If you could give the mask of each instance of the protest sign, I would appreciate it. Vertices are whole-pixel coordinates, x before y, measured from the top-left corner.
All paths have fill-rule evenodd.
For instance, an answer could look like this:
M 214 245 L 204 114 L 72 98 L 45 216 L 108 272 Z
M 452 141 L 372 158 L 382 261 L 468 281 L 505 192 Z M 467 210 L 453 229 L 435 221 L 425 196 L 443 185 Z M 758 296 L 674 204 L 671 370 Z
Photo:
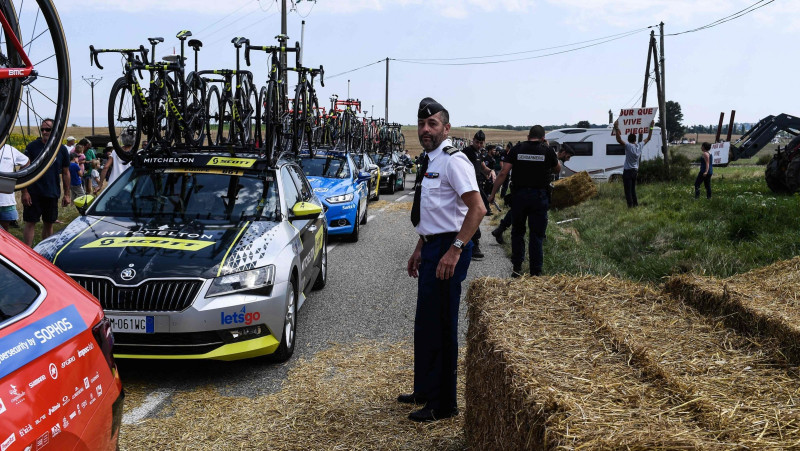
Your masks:
M 631 134 L 642 134 L 647 135 L 650 129 L 650 125 L 654 118 L 658 107 L 646 107 L 644 108 L 622 109 L 617 120 L 621 135 L 625 137 Z M 615 133 L 612 130 L 612 135 Z

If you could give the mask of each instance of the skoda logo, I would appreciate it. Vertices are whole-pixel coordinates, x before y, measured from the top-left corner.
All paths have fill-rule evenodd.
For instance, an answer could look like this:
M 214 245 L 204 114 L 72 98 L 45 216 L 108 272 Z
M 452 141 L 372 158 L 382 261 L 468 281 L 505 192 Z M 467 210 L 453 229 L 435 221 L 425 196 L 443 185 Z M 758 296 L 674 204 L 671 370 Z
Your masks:
M 122 270 L 120 274 L 121 279 L 127 281 L 131 280 L 135 277 L 136 273 L 135 269 L 129 268 L 125 268 L 127 269 Z

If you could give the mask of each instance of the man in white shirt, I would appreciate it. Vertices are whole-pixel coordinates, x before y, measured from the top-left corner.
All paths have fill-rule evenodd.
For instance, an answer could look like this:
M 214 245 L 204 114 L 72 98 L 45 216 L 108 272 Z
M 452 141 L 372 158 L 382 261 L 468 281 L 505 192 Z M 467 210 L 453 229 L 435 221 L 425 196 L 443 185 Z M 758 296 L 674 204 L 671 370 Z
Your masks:
M 470 241 L 486 212 L 478 187 L 473 166 L 465 154 L 452 147 L 448 135 L 450 129 L 449 114 L 443 106 L 431 98 L 425 98 L 420 103 L 418 114 L 418 136 L 424 150 L 412 210 L 411 219 L 420 237 L 407 265 L 408 276 L 418 278 L 418 293 L 414 332 L 414 392 L 398 396 L 398 402 L 426 405 L 408 415 L 411 420 L 419 422 L 433 421 L 457 415 L 456 388 L 456 376 L 458 347 L 457 332 L 461 285 L 466 276 L 471 258 L 472 245 Z
M 0 151 L 0 172 L 13 172 L 26 166 L 29 164 L 29 158 L 12 146 L 5 144 Z M 18 219 L 18 212 L 14 193 L 5 194 L 0 192 L 0 226 L 8 232 L 10 224 Z
M 66 145 L 68 153 L 75 153 L 76 142 L 76 138 L 72 136 L 68 136 L 66 140 Z

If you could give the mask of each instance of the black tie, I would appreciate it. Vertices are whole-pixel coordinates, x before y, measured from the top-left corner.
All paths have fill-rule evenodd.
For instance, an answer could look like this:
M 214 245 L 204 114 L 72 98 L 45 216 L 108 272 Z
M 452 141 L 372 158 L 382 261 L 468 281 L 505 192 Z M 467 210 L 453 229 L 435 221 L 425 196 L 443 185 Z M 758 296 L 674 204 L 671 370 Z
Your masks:
M 421 187 L 422 180 L 427 169 L 429 161 L 428 153 L 425 153 L 422 159 L 421 167 L 416 178 L 414 199 L 411 212 L 411 219 L 412 223 L 415 227 L 419 224 L 420 220 Z

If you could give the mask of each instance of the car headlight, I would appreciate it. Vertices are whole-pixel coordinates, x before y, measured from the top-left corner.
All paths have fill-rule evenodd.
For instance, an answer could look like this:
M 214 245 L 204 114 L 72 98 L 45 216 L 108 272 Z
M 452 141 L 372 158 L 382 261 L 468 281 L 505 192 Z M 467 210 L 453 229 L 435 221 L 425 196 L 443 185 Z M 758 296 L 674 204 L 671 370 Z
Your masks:
M 207 294 L 208 297 L 224 295 L 236 292 L 254 290 L 262 288 L 269 288 L 274 284 L 275 270 L 275 265 L 268 265 L 263 267 L 241 272 L 226 275 L 214 278 Z
M 330 203 L 341 203 L 348 202 L 352 201 L 354 197 L 354 193 L 351 192 L 346 194 L 336 196 L 328 197 L 326 200 Z

